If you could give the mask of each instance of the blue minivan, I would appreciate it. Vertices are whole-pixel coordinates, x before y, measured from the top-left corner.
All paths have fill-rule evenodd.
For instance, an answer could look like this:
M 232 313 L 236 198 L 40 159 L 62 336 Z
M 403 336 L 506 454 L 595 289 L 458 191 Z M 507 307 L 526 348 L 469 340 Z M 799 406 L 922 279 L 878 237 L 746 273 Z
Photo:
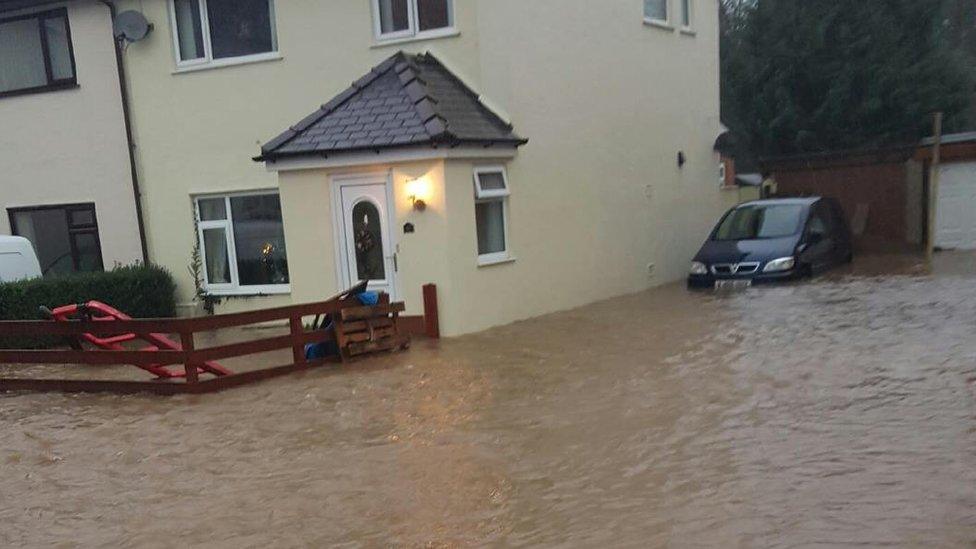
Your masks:
M 762 200 L 745 203 L 732 209 L 724 215 L 694 258 L 688 277 L 688 287 L 714 288 L 747 286 L 753 283 L 798 278 L 815 274 L 853 259 L 851 231 L 839 205 L 835 199 L 819 197 Z

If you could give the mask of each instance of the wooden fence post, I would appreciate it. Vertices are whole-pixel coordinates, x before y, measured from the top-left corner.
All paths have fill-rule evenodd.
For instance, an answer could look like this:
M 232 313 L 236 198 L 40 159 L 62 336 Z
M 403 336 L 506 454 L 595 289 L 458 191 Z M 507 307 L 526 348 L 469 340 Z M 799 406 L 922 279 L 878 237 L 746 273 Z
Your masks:
M 197 383 L 199 379 L 197 366 L 194 359 L 194 332 L 180 332 L 181 346 L 184 352 L 188 353 L 184 366 L 186 374 L 186 382 L 192 384 Z
M 936 240 L 938 200 L 941 164 L 941 147 L 943 127 L 943 112 L 935 112 L 933 120 L 933 141 L 932 159 L 930 165 L 929 187 L 928 191 L 926 243 L 926 258 L 928 262 L 932 261 L 936 244 Z
M 293 316 L 289 318 L 290 332 L 292 343 L 293 356 L 294 364 L 298 365 L 302 365 L 306 363 L 304 343 L 302 337 L 304 334 L 304 328 L 302 322 L 302 317 L 297 317 Z
M 436 339 L 440 337 L 437 292 L 437 288 L 435 284 L 428 284 L 423 286 L 424 314 L 425 331 L 428 338 Z

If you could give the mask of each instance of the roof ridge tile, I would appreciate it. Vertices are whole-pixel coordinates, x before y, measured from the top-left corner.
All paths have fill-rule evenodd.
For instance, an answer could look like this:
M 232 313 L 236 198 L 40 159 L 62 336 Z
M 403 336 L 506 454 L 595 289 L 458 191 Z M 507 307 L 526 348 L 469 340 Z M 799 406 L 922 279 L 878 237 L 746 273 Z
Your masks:
M 425 61 L 429 62 L 437 66 L 456 84 L 470 97 L 475 101 L 478 106 L 500 125 L 510 132 L 514 131 L 514 126 L 509 122 L 505 120 L 492 109 L 487 106 L 482 99 L 482 95 L 471 88 L 466 82 L 453 72 L 432 53 L 428 51 L 422 54 Z

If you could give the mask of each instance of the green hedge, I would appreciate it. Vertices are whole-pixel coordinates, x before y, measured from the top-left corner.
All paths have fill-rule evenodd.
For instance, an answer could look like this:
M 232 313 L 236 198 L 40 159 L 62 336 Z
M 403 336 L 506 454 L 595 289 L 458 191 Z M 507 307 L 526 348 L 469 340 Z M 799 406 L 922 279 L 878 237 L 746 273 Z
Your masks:
M 0 284 L 0 320 L 33 320 L 44 319 L 39 310 L 41 305 L 53 308 L 68 304 L 88 302 L 94 300 L 108 304 L 135 318 L 163 318 L 176 316 L 176 285 L 170 273 L 161 267 L 136 265 L 119 267 L 107 272 L 83 273 Z M 61 340 L 33 338 L 0 337 L 0 348 L 38 348 L 61 344 Z

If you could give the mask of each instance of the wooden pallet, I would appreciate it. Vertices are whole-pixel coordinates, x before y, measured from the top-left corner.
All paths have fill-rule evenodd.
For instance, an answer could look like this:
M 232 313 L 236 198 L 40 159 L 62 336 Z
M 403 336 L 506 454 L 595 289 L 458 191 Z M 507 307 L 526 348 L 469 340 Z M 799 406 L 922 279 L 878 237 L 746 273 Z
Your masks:
M 369 354 L 407 349 L 410 344 L 410 337 L 401 333 L 399 325 L 399 315 L 405 311 L 405 304 L 401 302 L 390 303 L 388 295 L 382 293 L 379 304 L 375 306 L 352 306 L 341 308 L 334 321 L 335 337 L 342 359 L 346 361 Z

